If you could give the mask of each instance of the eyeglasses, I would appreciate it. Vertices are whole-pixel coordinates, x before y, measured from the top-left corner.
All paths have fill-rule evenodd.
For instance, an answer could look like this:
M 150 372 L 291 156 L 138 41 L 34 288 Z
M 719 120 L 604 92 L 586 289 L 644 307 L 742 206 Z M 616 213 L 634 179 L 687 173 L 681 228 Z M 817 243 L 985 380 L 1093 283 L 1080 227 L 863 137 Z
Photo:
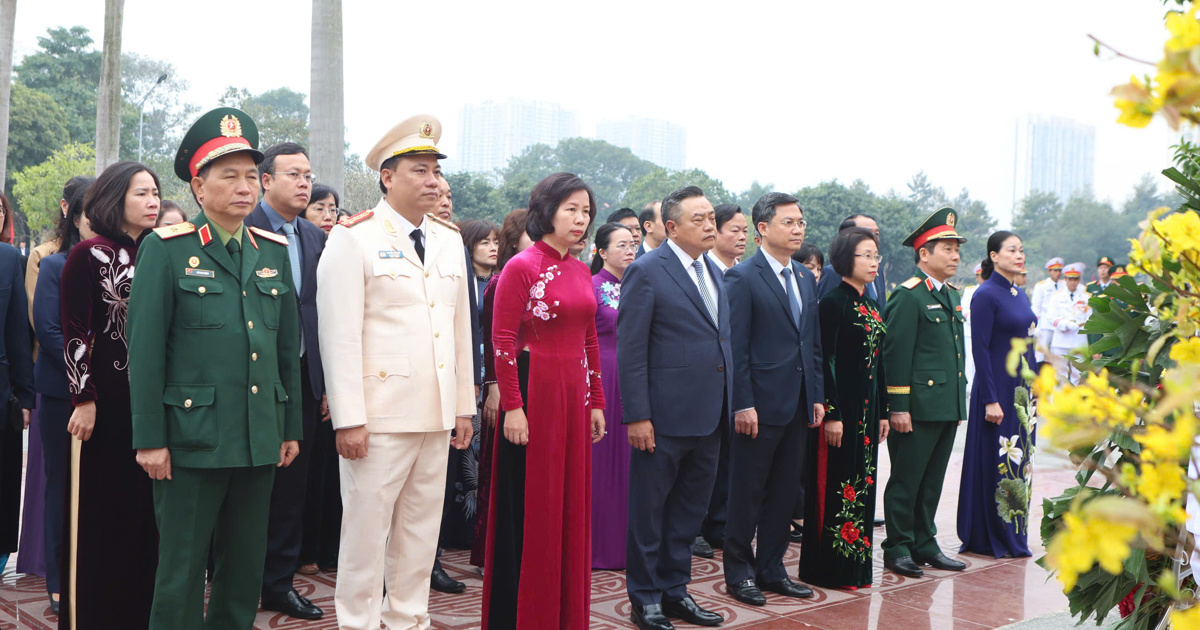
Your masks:
M 853 254 L 857 257 L 861 257 L 873 262 L 879 263 L 883 260 L 883 256 L 876 254 Z
M 777 222 L 784 228 L 789 230 L 798 225 L 798 226 L 802 228 L 806 228 L 808 224 L 807 220 L 802 219 L 798 220 L 788 219 Z
M 606 249 L 611 249 L 617 251 L 634 251 L 638 248 L 635 243 L 630 242 L 628 243 L 619 243 L 611 245 Z
M 307 183 L 312 184 L 316 179 L 314 174 L 310 173 L 301 174 L 301 173 L 292 171 L 294 172 L 284 172 L 279 174 L 288 177 L 294 181 L 298 181 L 302 179 Z
M 336 218 L 343 210 L 339 208 L 330 208 L 326 209 L 314 208 L 312 210 L 321 217 L 332 217 Z

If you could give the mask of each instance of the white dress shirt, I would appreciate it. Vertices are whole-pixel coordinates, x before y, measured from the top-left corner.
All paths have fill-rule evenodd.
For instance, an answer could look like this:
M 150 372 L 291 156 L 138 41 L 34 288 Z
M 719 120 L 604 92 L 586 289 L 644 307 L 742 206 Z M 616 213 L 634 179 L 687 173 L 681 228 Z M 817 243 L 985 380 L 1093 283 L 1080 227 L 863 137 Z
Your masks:
M 781 263 L 772 256 L 764 251 L 764 255 L 786 295 L 787 291 L 787 285 L 782 273 L 786 266 Z M 791 272 L 792 278 L 793 290 L 800 308 L 800 313 L 803 313 L 802 295 L 799 288 L 797 275 L 793 268 Z M 790 260 L 786 268 L 791 269 Z
M 392 216 L 391 218 L 397 221 L 397 232 L 411 239 L 411 234 L 414 229 L 420 229 L 422 233 L 422 245 L 428 244 L 428 237 L 427 222 L 424 214 L 419 225 L 414 225 L 402 215 L 396 211 L 387 203 L 385 198 L 384 203 L 391 212 Z
M 665 241 L 676 255 L 684 267 L 688 277 L 696 283 L 698 292 L 700 288 L 699 282 L 696 281 L 696 276 L 693 264 L 697 259 L 692 257 L 685 252 L 676 244 L 670 238 Z M 716 282 L 709 270 L 707 265 L 702 262 L 701 267 L 705 284 L 719 316 L 719 307 L 718 292 Z
M 714 263 L 723 275 L 727 272 L 730 267 L 727 267 L 711 250 L 706 253 L 706 257 Z M 734 259 L 734 265 L 739 263 L 741 259 Z

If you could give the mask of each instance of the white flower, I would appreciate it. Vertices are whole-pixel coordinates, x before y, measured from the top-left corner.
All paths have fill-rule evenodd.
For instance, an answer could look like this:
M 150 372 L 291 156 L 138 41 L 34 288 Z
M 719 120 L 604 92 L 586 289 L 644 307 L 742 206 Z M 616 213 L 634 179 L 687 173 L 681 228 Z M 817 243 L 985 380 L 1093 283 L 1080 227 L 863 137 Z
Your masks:
M 1019 464 L 1023 458 L 1023 453 L 1018 446 L 1019 439 L 1019 435 L 1015 435 L 1010 439 L 1002 436 L 998 439 L 1000 443 L 999 456 L 1006 456 L 1015 463 Z

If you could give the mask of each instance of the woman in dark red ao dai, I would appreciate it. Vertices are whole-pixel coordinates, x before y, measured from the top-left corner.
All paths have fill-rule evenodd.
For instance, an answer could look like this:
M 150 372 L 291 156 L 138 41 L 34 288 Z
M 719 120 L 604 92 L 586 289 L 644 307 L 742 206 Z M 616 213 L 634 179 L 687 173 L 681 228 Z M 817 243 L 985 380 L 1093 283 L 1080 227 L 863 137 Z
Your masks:
M 887 398 L 882 359 L 882 346 L 886 332 L 879 306 L 864 290 L 874 280 L 879 267 L 878 246 L 873 233 L 861 227 L 842 231 L 831 246 L 830 260 L 843 281 L 819 302 L 827 413 L 824 422 L 808 440 L 804 534 L 799 567 L 799 579 L 814 585 L 852 590 L 872 584 L 873 525 L 878 487 L 876 480 L 879 444 L 885 440 L 889 430 Z
M 482 618 L 484 630 L 552 630 L 589 627 L 591 560 L 591 445 L 604 437 L 604 403 L 595 320 L 597 306 L 587 265 L 569 256 L 569 247 L 585 235 L 596 211 L 593 193 L 579 177 L 562 172 L 540 181 L 531 194 L 526 231 L 535 244 L 507 263 L 497 286 L 492 327 L 495 367 L 502 402 L 493 468 Z M 526 346 L 529 351 L 528 369 L 519 369 L 517 356 Z
M 62 556 L 64 565 L 59 627 L 80 630 L 138 629 L 148 627 L 158 555 L 158 541 L 150 479 L 136 462 L 132 439 L 126 332 L 126 313 L 140 234 L 155 225 L 160 203 L 158 177 L 142 164 L 122 161 L 107 168 L 88 189 L 83 210 L 96 236 L 71 248 L 61 279 L 63 336 L 69 391 L 74 408 L 67 429 L 73 435 L 68 477 L 70 499 Z

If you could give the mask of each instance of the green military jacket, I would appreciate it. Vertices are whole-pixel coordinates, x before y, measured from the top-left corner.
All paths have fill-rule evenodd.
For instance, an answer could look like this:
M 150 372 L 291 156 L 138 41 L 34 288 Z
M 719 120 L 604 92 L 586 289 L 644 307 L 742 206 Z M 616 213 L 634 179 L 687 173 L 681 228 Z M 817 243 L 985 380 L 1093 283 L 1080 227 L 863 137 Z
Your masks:
M 298 316 L 286 241 L 274 234 L 247 228 L 241 236 L 242 269 L 235 269 L 229 253 L 202 212 L 194 222 L 159 228 L 144 238 L 139 247 L 128 310 L 129 366 L 134 449 L 169 447 L 174 467 L 221 468 L 278 464 L 282 441 L 302 438 Z
M 933 290 L 933 284 L 926 274 L 918 270 L 918 275 L 902 283 L 890 295 L 886 303 L 885 322 L 888 333 L 884 340 L 883 353 L 887 383 L 888 405 L 891 412 L 909 412 L 915 421 L 957 421 L 967 419 L 967 408 L 965 368 L 964 321 L 957 289 L 947 284 L 945 294 Z

